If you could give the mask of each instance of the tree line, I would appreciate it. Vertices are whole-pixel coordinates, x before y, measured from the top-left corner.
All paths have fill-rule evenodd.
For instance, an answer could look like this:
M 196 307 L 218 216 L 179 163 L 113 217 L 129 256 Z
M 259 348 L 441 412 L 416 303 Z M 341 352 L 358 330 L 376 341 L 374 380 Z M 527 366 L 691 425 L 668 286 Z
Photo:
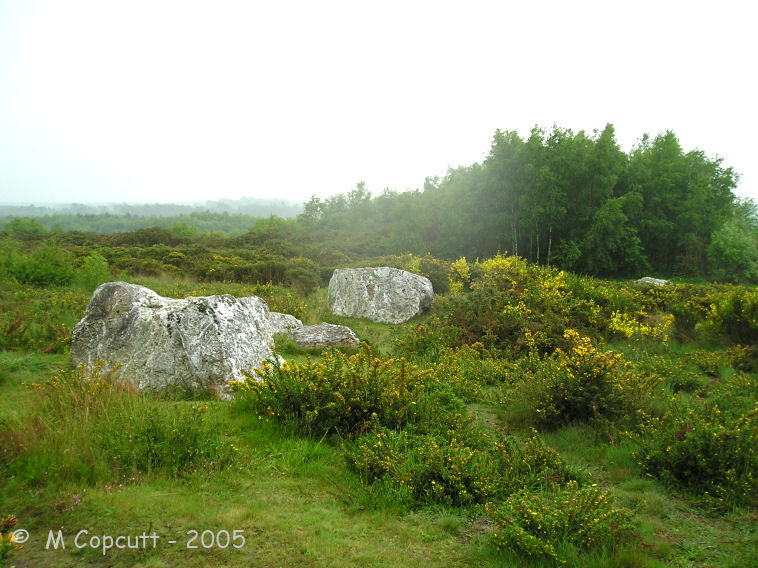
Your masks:
M 444 259 L 487 257 L 504 251 L 543 265 L 552 265 L 576 272 L 606 276 L 630 276 L 646 273 L 687 276 L 715 276 L 727 279 L 758 279 L 758 225 L 754 201 L 736 199 L 737 173 L 697 149 L 685 152 L 672 131 L 652 137 L 645 135 L 629 153 L 621 151 L 611 124 L 591 135 L 557 127 L 547 131 L 535 127 L 526 139 L 514 131 L 496 131 L 486 160 L 472 165 L 449 170 L 444 178 L 427 178 L 423 191 L 399 193 L 388 190 L 373 198 L 362 183 L 351 192 L 322 200 L 314 196 L 306 205 L 299 222 L 327 234 L 350 233 L 352 242 L 364 242 L 373 250 L 369 252 L 430 254 Z
M 245 233 L 258 219 L 274 215 L 284 218 L 293 218 L 303 210 L 302 203 L 280 199 L 260 199 L 247 197 L 235 200 L 223 199 L 196 204 L 175 204 L 167 203 L 139 204 L 117 203 L 97 205 L 89 204 L 41 205 L 0 205 L 0 229 L 19 218 L 33 218 L 46 229 L 60 231 L 82 231 L 102 233 L 111 233 L 131 231 L 152 227 L 171 229 L 175 226 L 186 232 L 195 233 L 215 232 L 227 235 L 239 235 Z
M 231 278 L 248 278 L 246 262 L 256 264 L 274 262 L 283 276 L 288 259 L 304 258 L 316 264 L 322 279 L 332 268 L 362 263 L 388 256 L 414 255 L 452 261 L 464 256 L 471 260 L 504 253 L 583 274 L 612 277 L 637 277 L 642 275 L 703 277 L 729 281 L 758 281 L 758 210 L 754 201 L 736 198 L 737 173 L 697 149 L 685 152 L 673 132 L 643 137 L 629 153 L 621 151 L 611 124 L 590 134 L 554 127 L 548 131 L 535 127 L 525 139 L 514 131 L 496 131 L 484 162 L 449 170 L 444 177 L 427 178 L 423 189 L 403 192 L 386 189 L 374 197 L 362 181 L 353 190 L 323 199 L 314 196 L 304 204 L 298 217 L 262 217 L 206 211 L 159 218 L 109 214 L 73 214 L 34 218 L 18 217 L 7 220 L 3 229 L 10 237 L 36 236 L 62 243 L 80 241 L 107 248 L 170 246 L 187 255 L 183 247 L 199 247 L 208 254 L 240 259 L 223 268 L 203 262 L 191 270 Z M 147 264 L 141 270 L 161 270 L 164 252 Z M 60 231 L 49 231 L 49 221 L 66 219 Z M 62 237 L 62 231 L 74 230 L 92 234 Z M 196 249 L 183 262 L 203 258 Z M 181 270 L 189 269 L 174 259 L 170 265 Z M 101 238 L 91 233 L 119 233 L 109 238 Z

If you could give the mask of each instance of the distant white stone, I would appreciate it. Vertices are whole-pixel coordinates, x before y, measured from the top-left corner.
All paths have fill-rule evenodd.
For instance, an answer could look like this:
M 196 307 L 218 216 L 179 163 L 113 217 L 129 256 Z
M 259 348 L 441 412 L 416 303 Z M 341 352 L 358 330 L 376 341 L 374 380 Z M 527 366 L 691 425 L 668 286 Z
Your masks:
M 356 334 L 347 326 L 325 323 L 321 323 L 316 325 L 301 327 L 290 332 L 292 337 L 299 347 L 304 348 L 351 347 L 359 347 L 360 341 Z
M 668 280 L 659 279 L 651 277 L 644 277 L 637 280 L 636 284 L 640 285 L 657 286 L 664 286 L 672 283 Z
M 352 317 L 366 318 L 375 322 L 402 323 L 430 308 L 434 300 L 434 293 L 431 280 L 407 271 L 388 267 L 376 267 L 374 268 L 340 269 L 335 270 L 329 284 L 329 306 L 334 314 Z
M 269 312 L 269 322 L 271 326 L 273 334 L 288 334 L 295 330 L 303 327 L 302 321 L 289 314 L 287 314 L 276 312 Z
M 109 282 L 96 289 L 83 319 L 76 325 L 72 336 L 71 355 L 74 366 L 82 363 L 90 369 L 102 359 L 114 379 L 132 383 L 139 388 L 160 389 L 171 386 L 195 388 L 215 388 L 223 393 L 229 381 L 242 379 L 242 370 L 251 372 L 266 359 L 273 359 L 273 336 L 267 304 L 259 297 L 237 298 L 227 295 L 178 299 L 164 298 L 147 288 L 123 282 Z

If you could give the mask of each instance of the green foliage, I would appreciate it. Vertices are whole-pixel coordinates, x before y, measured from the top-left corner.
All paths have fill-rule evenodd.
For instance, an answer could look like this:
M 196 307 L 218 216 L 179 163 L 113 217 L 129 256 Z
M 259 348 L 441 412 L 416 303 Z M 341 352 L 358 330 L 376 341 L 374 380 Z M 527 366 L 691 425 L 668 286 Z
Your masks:
M 707 253 L 713 274 L 719 279 L 733 282 L 748 281 L 754 281 L 758 279 L 758 204 L 752 199 L 738 199 L 734 205 L 731 218 L 725 221 L 722 226 L 712 233 L 710 243 L 707 248 Z
M 300 431 L 319 436 L 331 432 L 345 436 L 356 435 L 370 427 L 373 421 L 392 428 L 401 427 L 414 417 L 416 402 L 424 389 L 424 378 L 428 373 L 406 363 L 404 359 L 382 361 L 374 356 L 369 346 L 365 344 L 360 352 L 349 356 L 337 351 L 326 351 L 319 361 L 265 364 L 254 376 L 247 375 L 244 380 L 231 383 L 243 407 L 249 411 L 273 420 L 293 422 Z
M 758 343 L 758 289 L 745 287 L 731 287 L 721 294 L 713 298 L 704 322 L 699 327 L 700 331 L 710 336 L 714 335 L 729 338 L 733 343 L 752 344 Z
M 708 257 L 714 274 L 719 280 L 732 282 L 751 281 L 758 279 L 758 239 L 752 231 L 733 221 L 727 221 L 721 228 L 714 232 L 707 250 Z
M 485 503 L 493 499 L 502 499 L 512 492 L 523 487 L 540 488 L 579 479 L 580 475 L 566 464 L 557 453 L 546 447 L 536 434 L 522 443 L 512 438 L 501 440 L 473 424 L 472 419 L 438 406 L 430 420 L 437 420 L 427 425 L 398 431 L 379 426 L 346 446 L 345 456 L 350 466 L 367 484 L 385 483 L 405 492 L 412 501 L 420 504 L 431 503 L 458 506 Z
M 307 290 L 313 286 L 313 267 L 289 266 L 288 261 L 302 256 L 328 269 L 386 256 L 411 260 L 406 268 L 429 277 L 437 293 L 448 292 L 450 260 L 489 257 L 505 250 L 535 263 L 604 276 L 638 276 L 643 269 L 666 275 L 674 273 L 704 275 L 707 256 L 719 278 L 756 278 L 755 216 L 732 194 L 738 180 L 734 171 L 699 151 L 685 152 L 673 131 L 642 139 L 630 153 L 624 153 L 617 143 L 613 126 L 609 124 L 590 134 L 554 126 L 550 131 L 535 127 L 524 140 L 516 131 L 496 131 L 485 162 L 449 170 L 443 178 L 427 178 L 423 191 L 396 192 L 388 189 L 373 198 L 363 182 L 346 194 L 310 199 L 298 219 L 256 218 L 238 214 L 252 203 L 207 203 L 208 211 L 197 211 L 188 206 L 166 205 L 157 212 L 174 217 L 151 216 L 159 206 L 118 206 L 119 211 L 137 211 L 131 216 L 79 206 L 65 213 L 35 208 L 20 214 L 48 213 L 40 220 L 8 219 L 6 231 L 24 240 L 44 238 L 47 226 L 57 225 L 66 230 L 114 233 L 107 244 L 114 247 L 148 247 L 159 244 L 183 249 L 191 241 L 203 241 L 209 255 L 186 257 L 192 275 L 206 280 L 287 283 Z M 105 256 L 114 268 L 156 275 L 174 265 L 131 255 L 117 263 Z M 284 216 L 292 216 L 296 207 L 269 202 L 260 206 Z M 212 262 L 211 255 L 225 257 L 223 261 Z M 220 239 L 221 233 L 236 237 Z
M 10 235 L 23 238 L 24 237 L 39 236 L 47 233 L 47 229 L 39 220 L 27 217 L 16 217 L 7 222 L 3 228 L 4 231 Z
M 754 345 L 745 346 L 738 344 L 726 350 L 726 356 L 731 366 L 737 370 L 754 373 L 758 371 L 758 346 Z
M 650 269 L 648 262 L 643 253 L 641 242 L 636 229 L 630 226 L 628 218 L 623 210 L 624 198 L 608 198 L 594 214 L 593 222 L 588 231 L 584 241 L 585 257 L 584 266 L 588 273 L 612 276 L 644 272 Z
M 278 355 L 287 356 L 292 356 L 305 355 L 309 351 L 300 347 L 290 334 L 286 333 L 274 334 L 274 350 Z
M 414 501 L 437 503 L 449 505 L 466 505 L 474 503 L 483 503 L 501 493 L 504 486 L 501 471 L 505 465 L 503 460 L 497 459 L 495 452 L 482 448 L 487 441 L 472 439 L 474 434 L 460 430 L 453 435 L 417 434 L 407 431 L 400 431 L 377 427 L 372 432 L 361 437 L 347 450 L 346 457 L 350 466 L 369 484 L 381 480 L 407 491 Z
M 39 247 L 29 254 L 16 254 L 11 250 L 9 256 L 3 262 L 9 275 L 20 283 L 43 287 L 67 285 L 73 281 L 74 276 L 73 255 L 64 249 L 58 247 L 51 243 Z
M 524 350 L 536 348 L 543 352 L 552 352 L 555 348 L 566 344 L 563 332 L 569 320 L 582 324 L 584 328 L 589 329 L 600 320 L 601 309 L 595 304 L 577 297 L 569 290 L 570 280 L 567 274 L 558 270 L 531 265 L 521 258 L 499 255 L 490 259 L 479 261 L 471 268 L 470 292 L 465 294 L 451 294 L 437 302 L 435 310 L 444 325 L 460 336 L 465 343 L 481 342 L 486 346 L 512 352 L 517 355 Z
M 15 541 L 13 531 L 17 525 L 17 518 L 13 515 L 9 515 L 4 518 L 0 519 L 0 562 L 4 562 L 14 554 L 22 549 L 24 545 L 18 545 Z
M 650 411 L 662 381 L 660 376 L 636 372 L 620 353 L 601 350 L 594 346 L 589 338 L 580 336 L 575 330 L 567 329 L 564 334 L 570 346 L 566 350 L 559 348 L 549 356 L 541 358 L 534 352 L 528 357 L 520 359 L 513 367 L 517 380 L 511 384 L 506 393 L 504 404 L 513 407 L 512 412 L 521 420 L 541 427 L 553 429 L 573 422 L 594 420 L 633 423 L 638 410 Z
M 440 321 L 434 319 L 428 323 L 417 324 L 395 340 L 394 350 L 397 355 L 410 361 L 430 363 L 438 360 L 442 353 L 448 349 L 448 345 L 459 342 L 458 336 L 453 329 L 443 326 Z
M 82 265 L 76 272 L 75 280 L 78 285 L 88 292 L 93 292 L 99 285 L 111 280 L 111 276 L 109 270 L 107 260 L 100 254 L 94 252 L 83 259 Z
M 302 295 L 306 296 L 310 294 L 318 288 L 320 281 L 318 267 L 312 260 L 301 257 L 289 259 L 284 272 L 283 281 L 289 286 L 300 292 Z
M 758 391 L 758 383 L 753 375 L 736 374 L 716 390 L 704 405 L 674 407 L 663 417 L 649 419 L 636 436 L 640 449 L 637 455 L 641 465 L 645 470 L 666 482 L 707 497 L 717 506 L 730 506 L 737 503 L 754 502 L 758 496 L 758 456 L 755 449 L 758 445 L 758 407 L 755 402 Z
M 594 348 L 589 338 L 581 337 L 573 330 L 566 330 L 565 337 L 574 343 L 568 352 L 558 349 L 549 357 L 543 360 L 532 378 L 521 378 L 524 382 L 533 384 L 531 405 L 535 414 L 534 420 L 539 426 L 554 427 L 578 420 L 586 420 L 600 416 L 613 419 L 621 410 L 621 405 L 618 399 L 619 394 L 614 381 L 614 375 L 621 360 L 621 355 L 613 352 L 601 352 Z
M 0 286 L 0 347 L 5 349 L 14 348 L 34 351 L 62 353 L 66 351 L 70 343 L 71 335 L 74 326 L 83 316 L 89 301 L 89 295 L 80 289 L 48 288 L 43 289 L 18 286 L 8 286 L 5 290 Z
M 449 290 L 449 263 L 445 261 L 438 259 L 428 253 L 422 257 L 415 257 L 409 254 L 409 259 L 400 268 L 404 269 L 428 278 L 431 281 L 435 294 L 446 294 Z
M 566 486 L 549 492 L 538 493 L 526 490 L 511 496 L 500 504 L 490 504 L 487 508 L 489 515 L 497 525 L 491 539 L 499 550 L 515 550 L 528 557 L 552 560 L 556 564 L 564 563 L 566 559 L 559 551 L 567 545 L 586 551 L 612 549 L 632 539 L 635 527 L 630 510 L 613 507 L 613 497 L 595 486 L 582 488 L 575 482 L 569 482 Z
M 484 398 L 483 394 L 485 387 L 503 382 L 509 368 L 505 361 L 492 356 L 484 351 L 482 343 L 476 343 L 471 346 L 464 345 L 455 349 L 448 348 L 440 353 L 436 361 L 429 366 L 433 371 L 431 378 L 432 384 L 443 384 L 454 390 L 457 396 L 467 402 L 473 402 Z
M 388 190 L 372 199 L 363 186 L 358 200 L 356 194 L 338 195 L 323 200 L 314 197 L 305 205 L 305 214 L 298 219 L 308 233 L 349 256 L 370 257 L 395 253 L 429 254 L 449 260 L 490 257 L 505 249 L 535 263 L 606 276 L 639 276 L 642 270 L 669 275 L 677 273 L 704 275 L 706 268 L 706 249 L 714 233 L 732 214 L 737 177 L 732 169 L 698 151 L 685 152 L 672 131 L 650 138 L 646 134 L 628 155 L 620 149 L 611 124 L 591 134 L 555 127 L 548 131 L 535 127 L 525 140 L 516 131 L 496 131 L 485 162 L 449 170 L 443 178 L 427 178 L 423 191 L 397 193 Z M 437 292 L 444 280 L 430 274 Z
M 37 397 L 32 413 L 21 422 L 3 432 L 1 438 L 8 441 L 0 462 L 10 475 L 18 476 L 35 485 L 71 482 L 92 484 L 107 481 L 120 476 L 131 476 L 157 472 L 177 478 L 199 468 L 217 469 L 228 464 L 234 450 L 224 445 L 216 425 L 207 419 L 208 405 L 190 406 L 183 404 L 174 404 L 136 392 L 132 387 L 118 384 L 94 370 L 91 375 L 79 368 L 70 371 L 62 370 L 46 381 L 33 384 Z

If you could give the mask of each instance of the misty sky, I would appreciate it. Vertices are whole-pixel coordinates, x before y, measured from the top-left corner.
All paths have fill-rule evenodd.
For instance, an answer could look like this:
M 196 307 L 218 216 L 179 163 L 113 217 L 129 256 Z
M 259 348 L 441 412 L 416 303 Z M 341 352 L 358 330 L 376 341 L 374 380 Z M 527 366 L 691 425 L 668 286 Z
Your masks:
M 754 134 L 757 130 L 755 60 L 758 51 L 751 3 L 739 1 L 528 2 L 304 1 L 64 1 L 0 0 L 0 202 L 167 202 L 249 197 L 302 199 L 348 191 L 361 179 L 376 195 L 386 187 L 398 190 L 422 188 L 425 176 L 443 176 L 448 168 L 484 160 L 495 129 L 517 130 L 525 137 L 533 125 L 591 131 L 612 123 L 625 152 L 645 133 L 676 132 L 685 150 L 700 149 L 743 174 L 737 193 L 758 198 Z

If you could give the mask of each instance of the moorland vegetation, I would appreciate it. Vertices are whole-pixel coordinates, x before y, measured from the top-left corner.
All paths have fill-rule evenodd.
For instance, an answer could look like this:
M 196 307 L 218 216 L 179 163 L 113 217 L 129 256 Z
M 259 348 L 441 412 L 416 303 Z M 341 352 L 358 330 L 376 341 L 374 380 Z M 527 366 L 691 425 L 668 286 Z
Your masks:
M 644 140 L 629 156 L 617 150 L 611 126 L 591 137 L 555 128 L 549 135 L 536 129 L 527 140 L 498 131 L 487 161 L 429 182 L 424 191 L 371 197 L 362 185 L 347 195 L 309 202 L 299 219 L 265 218 L 238 236 L 157 227 L 110 234 L 51 230 L 33 219 L 13 219 L 0 237 L 0 451 L 0 562 L 64 566 L 104 561 L 101 549 L 45 550 L 44 538 L 52 528 L 70 536 L 83 527 L 111 535 L 155 531 L 186 542 L 187 530 L 212 531 L 213 544 L 195 549 L 179 546 L 107 551 L 108 566 L 366 565 L 499 566 L 755 566 L 758 547 L 758 291 L 754 285 L 756 222 L 754 204 L 733 197 L 734 173 L 698 152 L 683 153 L 672 133 Z M 363 341 L 361 349 L 305 352 L 282 336 L 275 345 L 284 362 L 271 361 L 234 384 L 234 401 L 219 401 L 202 392 L 139 392 L 111 381 L 105 371 L 71 368 L 67 357 L 72 332 L 97 284 L 114 279 L 136 282 L 170 297 L 224 293 L 261 296 L 275 309 L 312 323 L 327 321 L 351 326 Z M 438 295 L 430 312 L 398 326 L 330 315 L 324 289 L 334 267 L 382 264 L 429 276 Z M 648 272 L 675 280 L 663 287 L 637 285 L 633 278 Z M 34 536 L 20 551 L 8 538 L 15 525 Z M 244 531 L 244 547 L 218 546 L 234 530 Z

